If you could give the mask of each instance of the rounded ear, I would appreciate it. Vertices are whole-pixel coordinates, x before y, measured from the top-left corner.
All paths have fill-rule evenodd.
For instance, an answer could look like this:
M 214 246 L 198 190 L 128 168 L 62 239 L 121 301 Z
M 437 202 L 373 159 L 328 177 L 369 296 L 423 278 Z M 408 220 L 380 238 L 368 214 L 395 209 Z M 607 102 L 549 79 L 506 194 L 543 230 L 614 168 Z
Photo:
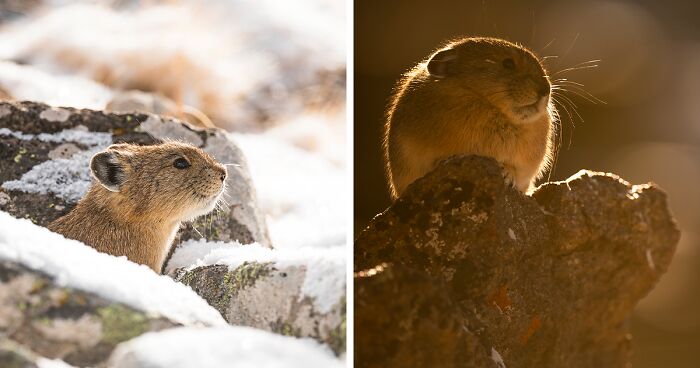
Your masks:
M 126 180 L 125 167 L 119 153 L 108 149 L 94 155 L 91 160 L 90 167 L 92 175 L 97 179 L 99 183 L 107 189 L 113 192 L 119 192 L 121 186 Z
M 427 69 L 431 76 L 438 78 L 443 78 L 453 74 L 456 72 L 456 68 L 458 56 L 457 51 L 453 49 L 445 49 L 447 50 L 442 50 L 432 56 L 428 63 Z

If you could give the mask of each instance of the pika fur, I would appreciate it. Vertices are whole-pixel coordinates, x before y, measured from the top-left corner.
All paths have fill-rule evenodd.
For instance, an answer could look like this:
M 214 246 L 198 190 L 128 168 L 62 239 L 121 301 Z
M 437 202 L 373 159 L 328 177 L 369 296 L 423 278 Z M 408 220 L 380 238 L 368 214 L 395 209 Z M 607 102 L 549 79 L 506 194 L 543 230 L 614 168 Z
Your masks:
M 493 157 L 502 164 L 507 181 L 523 192 L 531 191 L 534 183 L 550 165 L 553 151 L 553 127 L 556 111 L 550 98 L 551 84 L 542 63 L 530 50 L 508 41 L 492 38 L 463 38 L 448 43 L 404 75 L 398 84 L 388 110 L 383 146 L 388 180 L 393 200 L 399 196 L 408 185 L 434 168 L 437 163 L 453 155 L 472 154 Z
M 78 240 L 102 252 L 118 256 L 125 256 L 131 261 L 148 266 L 159 274 L 181 222 L 189 221 L 209 212 L 214 208 L 225 188 L 226 168 L 200 149 L 188 144 L 176 142 L 166 142 L 157 145 L 141 146 L 130 144 L 115 144 L 94 155 L 90 164 L 90 170 L 95 180 L 88 192 L 71 212 L 51 223 L 47 228 L 68 238 Z

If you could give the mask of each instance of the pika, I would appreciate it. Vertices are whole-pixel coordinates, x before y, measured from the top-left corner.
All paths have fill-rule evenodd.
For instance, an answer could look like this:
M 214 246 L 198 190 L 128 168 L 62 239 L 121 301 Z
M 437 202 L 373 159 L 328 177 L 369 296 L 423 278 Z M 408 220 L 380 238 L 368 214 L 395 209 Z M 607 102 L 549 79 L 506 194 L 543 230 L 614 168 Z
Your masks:
M 388 108 L 383 145 L 386 168 L 392 199 L 396 199 L 408 185 L 434 168 L 437 163 L 453 155 L 472 154 L 493 157 L 503 165 L 506 180 L 522 192 L 530 192 L 535 182 L 551 164 L 553 149 L 553 123 L 557 114 L 550 97 L 551 85 L 542 63 L 532 52 L 523 47 L 501 39 L 477 37 L 460 39 L 450 42 L 405 74 L 398 84 Z
M 95 180 L 88 192 L 71 212 L 49 224 L 48 228 L 68 238 L 78 240 L 102 252 L 117 256 L 125 256 L 131 261 L 148 266 L 159 274 L 181 222 L 192 220 L 213 210 L 225 189 L 226 168 L 200 149 L 191 145 L 177 142 L 167 142 L 156 145 L 142 146 L 130 144 L 115 144 L 93 156 L 90 163 L 90 170 Z

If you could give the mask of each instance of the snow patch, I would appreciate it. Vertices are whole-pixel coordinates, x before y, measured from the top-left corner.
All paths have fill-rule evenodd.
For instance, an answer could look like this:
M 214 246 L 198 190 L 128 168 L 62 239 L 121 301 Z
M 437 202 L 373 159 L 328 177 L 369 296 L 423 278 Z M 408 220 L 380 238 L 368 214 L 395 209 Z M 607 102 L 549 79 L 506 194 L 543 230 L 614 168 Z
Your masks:
M 167 273 L 179 268 L 192 269 L 198 267 L 218 264 L 228 266 L 230 270 L 234 270 L 245 262 L 272 263 L 279 269 L 294 266 L 304 267 L 306 271 L 300 297 L 307 296 L 313 299 L 315 309 L 322 313 L 329 312 L 345 294 L 346 266 L 345 247 L 341 246 L 321 249 L 310 247 L 302 247 L 294 249 L 272 249 L 255 244 L 242 245 L 236 242 L 207 242 L 203 240 L 190 240 L 181 244 L 173 255 L 167 266 Z
M 261 208 L 268 216 L 268 224 L 272 244 L 278 249 L 295 249 L 301 247 L 311 247 L 322 248 L 346 245 L 346 196 L 348 182 L 344 167 L 334 165 L 319 155 L 313 155 L 293 146 L 281 139 L 264 135 L 240 134 L 229 134 L 230 138 L 239 146 L 246 156 L 252 179 L 257 191 Z
M 247 327 L 232 327 L 202 328 L 174 328 L 163 331 L 147 333 L 118 346 L 109 362 L 109 367 L 122 368 L 149 367 L 154 368 L 229 367 L 302 368 L 326 368 L 343 367 L 342 361 L 333 357 L 327 349 L 312 340 L 287 337 Z
M 169 277 L 157 274 L 145 266 L 128 261 L 125 257 L 116 257 L 100 252 L 77 241 L 67 239 L 25 219 L 17 219 L 0 210 L 0 259 L 19 263 L 31 269 L 39 270 L 53 277 L 56 284 L 81 290 L 99 295 L 109 300 L 122 303 L 156 316 L 161 316 L 186 325 L 203 323 L 217 326 L 226 324 L 221 315 L 188 287 L 173 280 Z

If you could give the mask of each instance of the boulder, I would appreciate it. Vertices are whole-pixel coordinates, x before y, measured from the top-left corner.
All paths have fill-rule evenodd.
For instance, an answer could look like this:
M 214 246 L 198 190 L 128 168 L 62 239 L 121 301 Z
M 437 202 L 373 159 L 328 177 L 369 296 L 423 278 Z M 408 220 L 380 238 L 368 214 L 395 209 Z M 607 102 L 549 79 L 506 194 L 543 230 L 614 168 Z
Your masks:
M 303 288 L 309 270 L 307 265 L 278 266 L 271 262 L 246 262 L 232 270 L 226 265 L 213 265 L 198 267 L 189 270 L 181 269 L 176 272 L 176 279 L 189 286 L 220 312 L 226 321 L 233 325 L 252 327 L 288 336 L 312 338 L 328 346 L 338 355 L 346 351 L 346 301 L 344 287 L 339 287 L 338 299 L 320 304 L 313 296 L 305 295 Z M 308 276 L 316 278 L 324 276 L 316 274 Z
M 31 366 L 36 363 L 36 355 L 51 359 L 60 359 L 74 366 L 94 366 L 105 362 L 118 344 L 150 331 L 157 331 L 181 325 L 162 317 L 156 317 L 123 304 L 108 300 L 95 294 L 68 287 L 59 286 L 53 278 L 43 273 L 12 262 L 0 260 L 0 327 L 5 343 L 0 344 L 0 366 L 14 367 L 11 363 L 23 360 L 29 365 L 17 365 L 18 367 Z
M 613 174 L 582 171 L 563 182 L 546 183 L 527 196 L 505 184 L 500 167 L 493 159 L 473 156 L 451 158 L 417 181 L 384 212 L 376 216 L 355 241 L 355 363 L 364 367 L 419 367 L 423 366 L 464 367 L 627 367 L 632 345 L 625 322 L 638 301 L 650 291 L 669 266 L 680 235 L 668 208 L 665 193 L 653 184 L 631 185 Z

